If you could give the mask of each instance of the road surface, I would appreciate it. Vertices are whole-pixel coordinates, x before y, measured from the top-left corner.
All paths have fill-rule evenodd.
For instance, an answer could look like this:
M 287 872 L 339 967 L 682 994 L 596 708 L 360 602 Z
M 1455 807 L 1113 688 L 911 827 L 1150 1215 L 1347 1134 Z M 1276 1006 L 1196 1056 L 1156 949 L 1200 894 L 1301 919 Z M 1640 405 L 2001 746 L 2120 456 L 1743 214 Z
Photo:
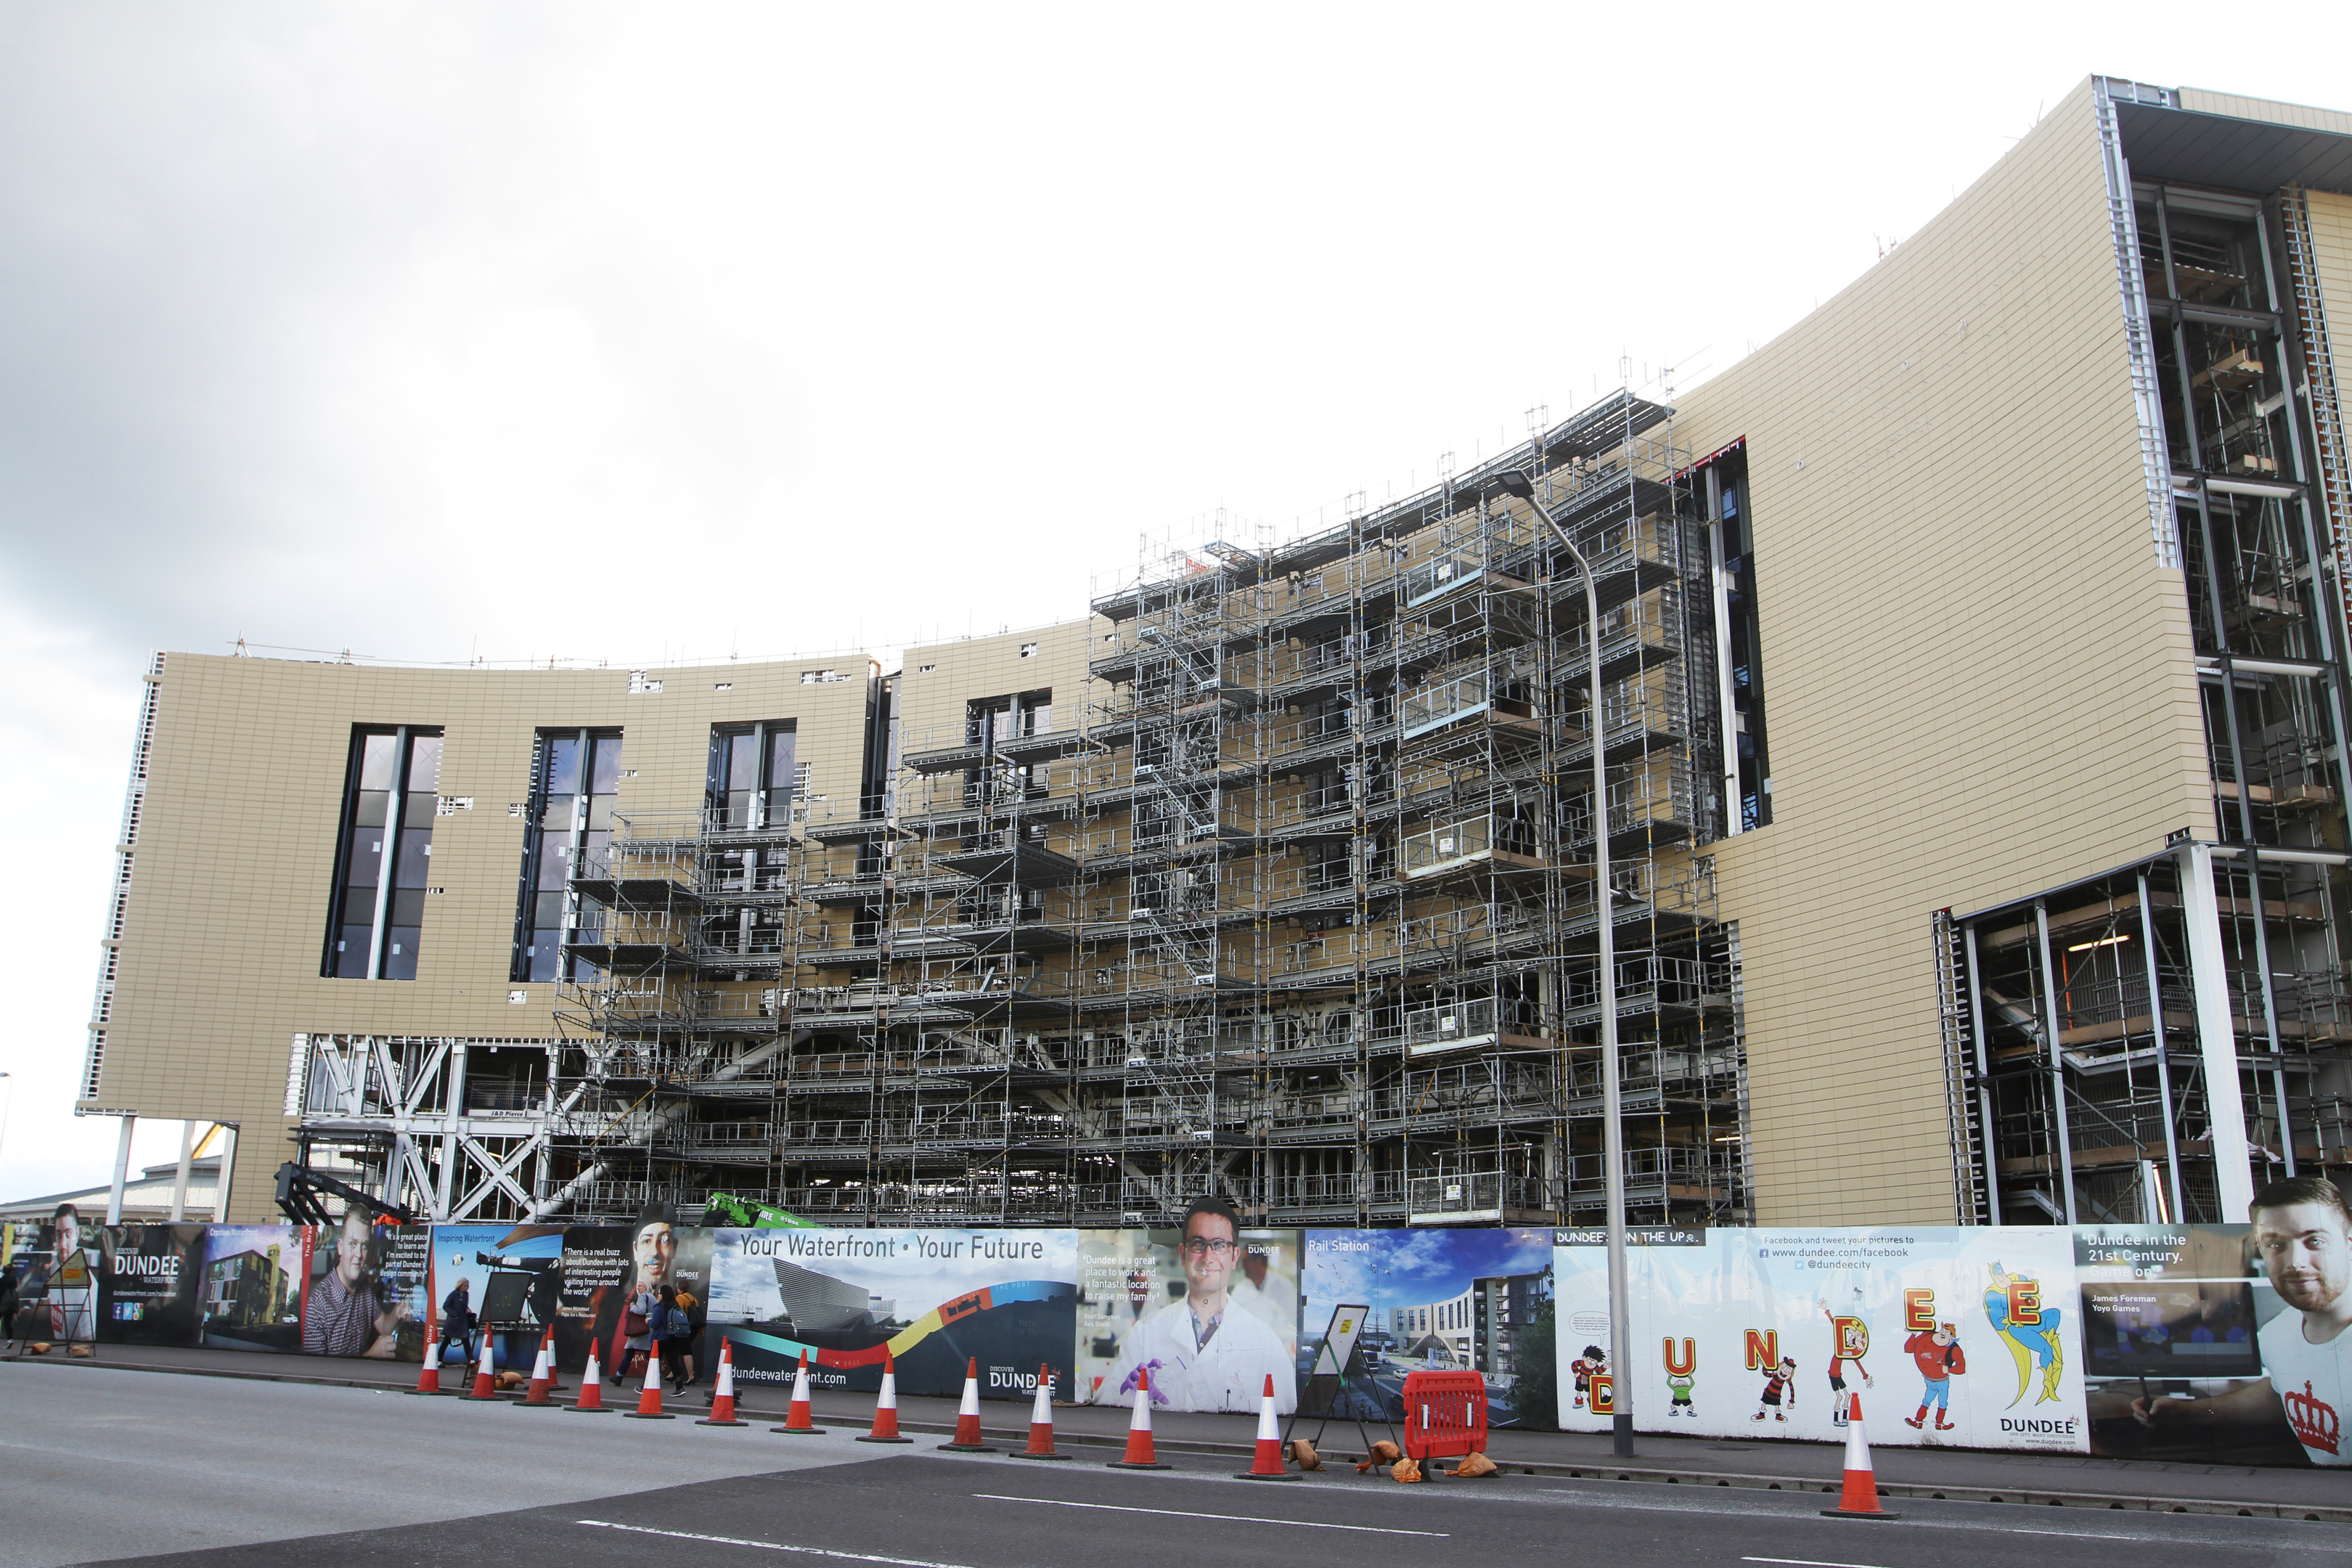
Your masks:
M 1108 1470 L 1098 1448 L 1062 1465 L 942 1454 L 929 1438 L 896 1449 L 855 1443 L 848 1428 L 814 1437 L 566 1414 L 356 1390 L 124 1372 L 5 1367 L 0 1384 L 0 1568 L 137 1560 L 145 1568 L 401 1568 L 415 1564 L 636 1568 L 651 1561 L 723 1568 L 865 1563 L 930 1568 L 1150 1568 L 1170 1561 L 1223 1568 L 1597 1563 L 1614 1568 L 2233 1568 L 2237 1563 L 2352 1568 L 2352 1527 L 2211 1516 L 1901 1500 L 1899 1522 L 1859 1523 L 1822 1519 L 1821 1494 L 1699 1489 L 1524 1477 L 1405 1487 L 1346 1467 L 1285 1485 L 1234 1480 L 1234 1460 L 1183 1456 L 1170 1473 Z

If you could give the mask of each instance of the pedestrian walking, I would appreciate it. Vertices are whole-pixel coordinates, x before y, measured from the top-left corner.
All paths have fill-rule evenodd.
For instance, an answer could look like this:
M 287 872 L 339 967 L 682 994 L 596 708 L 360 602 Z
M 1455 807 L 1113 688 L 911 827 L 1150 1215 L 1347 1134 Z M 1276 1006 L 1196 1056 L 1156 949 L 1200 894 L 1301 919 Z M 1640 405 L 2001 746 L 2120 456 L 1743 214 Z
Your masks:
M 626 1301 L 622 1324 L 625 1362 L 614 1377 L 616 1384 L 630 1378 L 643 1378 L 647 1356 L 654 1353 L 655 1314 L 663 1309 L 662 1298 L 652 1285 L 643 1285 Z
M 18 1275 L 14 1268 L 0 1265 L 0 1344 L 5 1344 L 13 1351 L 16 1335 L 15 1322 L 19 1304 Z
M 698 1359 L 704 1325 L 698 1299 L 687 1289 L 678 1287 L 676 1293 L 675 1308 L 686 1318 L 686 1331 L 681 1341 L 681 1359 L 685 1376 L 679 1388 L 693 1386 L 698 1380 Z
M 470 1280 L 461 1276 L 442 1303 L 442 1326 L 440 1339 L 443 1360 L 448 1361 L 447 1350 L 453 1343 L 460 1352 L 459 1364 L 470 1364 L 475 1356 L 473 1335 L 477 1321 L 470 1305 Z

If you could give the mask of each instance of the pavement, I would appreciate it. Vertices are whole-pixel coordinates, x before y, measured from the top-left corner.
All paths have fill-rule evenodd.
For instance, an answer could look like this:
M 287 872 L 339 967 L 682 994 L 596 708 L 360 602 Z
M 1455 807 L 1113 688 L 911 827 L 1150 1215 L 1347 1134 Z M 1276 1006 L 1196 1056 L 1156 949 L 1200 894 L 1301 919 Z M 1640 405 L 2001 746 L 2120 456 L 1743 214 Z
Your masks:
M 2073 1455 L 1888 1447 L 1874 1452 L 1874 1477 L 1887 1500 L 1942 1500 L 2256 1516 L 2352 1524 L 2352 1487 L 2340 1470 L 2118 1459 Z M 1615 1458 L 1606 1436 L 1497 1429 L 1490 1435 L 1488 1456 L 1525 1479 L 1590 1479 L 1764 1491 L 1835 1490 L 1843 1474 L 1843 1447 L 1786 1439 L 1744 1442 L 1642 1435 L 1633 1460 Z M 266 1384 L 379 1390 L 413 1387 L 419 1371 L 414 1364 L 173 1347 L 106 1345 L 93 1361 L 68 1362 L 58 1353 L 0 1368 L 0 1377 L 74 1375 L 96 1369 L 138 1369 Z M 1164 1413 L 1153 1416 L 1159 1446 L 1171 1454 L 1227 1459 L 1248 1456 L 1255 1429 L 1251 1417 Z M 1112 1457 L 1124 1439 L 1129 1414 L 1117 1407 L 1058 1406 L 1055 1429 L 1064 1446 Z M 846 1435 L 869 1429 L 872 1395 L 817 1390 L 811 1401 L 819 1422 Z M 911 1434 L 945 1434 L 954 1428 L 955 1400 L 901 1395 L 901 1427 Z M 982 1401 L 982 1424 L 996 1441 L 1026 1442 L 1027 1402 Z M 789 1388 L 758 1384 L 742 1387 L 738 1404 L 746 1419 L 782 1422 Z M 1318 1445 L 1328 1455 L 1353 1456 L 1363 1449 L 1353 1423 L 1333 1421 Z M 701 1415 L 709 1390 L 698 1385 L 667 1408 Z M 606 1384 L 606 1402 L 634 1406 L 636 1392 Z M 1311 1438 L 1318 1428 L 1311 1417 L 1298 1430 Z
M 761 1425 L 724 1429 L 405 1396 L 389 1389 L 38 1364 L 0 1367 L 0 1568 L 122 1562 L 157 1568 L 408 1568 L 443 1564 L 635 1568 L 650 1559 L 751 1566 L 789 1557 L 923 1568 L 1088 1568 L 1205 1556 L 1223 1568 L 1357 1568 L 1367 1560 L 1554 1565 L 1570 1553 L 1636 1568 L 1973 1568 L 2066 1558 L 2068 1568 L 2231 1568 L 2282 1564 L 2352 1568 L 2352 1533 L 2338 1524 L 2253 1517 L 2029 1508 L 1945 1500 L 1904 1501 L 1891 1521 L 1826 1520 L 1820 1495 L 1624 1484 L 1538 1474 L 1409 1487 L 1343 1468 L 1281 1484 L 1235 1480 L 1231 1455 L 1170 1454 L 1171 1470 L 1139 1474 L 1105 1468 L 1098 1450 L 1060 1465 L 940 1453 L 929 1442 L 881 1449 L 856 1442 L 849 1425 L 820 1437 L 780 1438 Z

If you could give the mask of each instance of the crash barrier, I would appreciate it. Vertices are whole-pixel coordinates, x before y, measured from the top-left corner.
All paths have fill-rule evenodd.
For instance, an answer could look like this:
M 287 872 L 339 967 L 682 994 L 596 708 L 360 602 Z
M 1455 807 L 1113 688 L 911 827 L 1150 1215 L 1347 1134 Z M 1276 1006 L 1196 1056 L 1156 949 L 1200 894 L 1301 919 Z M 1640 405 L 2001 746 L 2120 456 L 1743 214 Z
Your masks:
M 548 1394 L 595 1353 L 605 1374 L 638 1381 L 624 1324 L 650 1284 L 676 1286 L 698 1369 L 708 1378 L 723 1332 L 739 1392 L 769 1384 L 777 1405 L 806 1355 L 811 1393 L 878 1394 L 887 1363 L 906 1395 L 1030 1400 L 1043 1362 L 1061 1399 L 1124 1409 L 1148 1364 L 1160 1412 L 1253 1414 L 1268 1373 L 1282 1417 L 1300 1408 L 1402 1425 L 1405 1374 L 1476 1372 L 1486 1379 L 1489 1425 L 1604 1431 L 1621 1410 L 1643 1432 L 1842 1442 L 1842 1393 L 1871 1377 L 1895 1399 L 1875 1441 L 2230 1463 L 2340 1463 L 2339 1388 L 2352 1379 L 2352 1336 L 2295 1339 L 2297 1314 L 2272 1286 L 2245 1225 L 1640 1229 L 1627 1249 L 1632 1321 L 1612 1337 L 1603 1237 L 1571 1228 L 1242 1229 L 1223 1281 L 1237 1305 L 1223 1332 L 1258 1342 L 1214 1377 L 1189 1373 L 1171 1352 L 1197 1282 L 1174 1228 L 693 1228 L 654 1218 L 634 1226 L 90 1225 L 64 1205 L 49 1222 L 0 1224 L 0 1261 L 20 1279 L 19 1331 L 85 1353 L 91 1342 L 395 1359 L 421 1368 L 428 1339 L 441 1364 L 419 1384 L 463 1395 L 488 1363 L 491 1393 L 521 1388 L 552 1328 Z M 2274 1384 L 2278 1413 L 2228 1437 L 2202 1399 L 2255 1382 Z M 2323 1195 L 2305 1195 L 2321 1227 L 2343 1224 Z M 1549 1358 L 1557 1407 L 1540 1392 Z
M 1402 1385 L 1406 1412 L 1402 1443 L 1405 1455 L 1417 1462 L 1441 1458 L 1461 1458 L 1486 1451 L 1488 1442 L 1488 1401 L 1485 1377 L 1475 1372 L 1422 1372 L 1410 1373 Z

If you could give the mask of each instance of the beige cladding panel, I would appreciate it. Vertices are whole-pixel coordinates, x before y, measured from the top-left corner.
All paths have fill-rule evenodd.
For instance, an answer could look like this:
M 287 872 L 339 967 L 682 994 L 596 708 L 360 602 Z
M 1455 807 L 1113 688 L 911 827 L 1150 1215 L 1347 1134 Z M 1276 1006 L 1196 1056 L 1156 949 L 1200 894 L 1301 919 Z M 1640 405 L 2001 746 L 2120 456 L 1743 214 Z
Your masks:
M 2307 193 L 2315 265 L 2330 347 L 2329 360 L 2340 400 L 2352 385 L 2352 196 L 2315 191 Z
M 902 725 L 902 746 L 908 752 L 959 743 L 970 700 L 1043 689 L 1053 691 L 1052 727 L 1056 731 L 1076 729 L 1090 689 L 1087 665 L 1112 625 L 1105 620 L 1088 618 L 1001 635 L 912 647 L 906 650 L 894 710 Z
M 508 979 L 524 826 L 509 810 L 528 799 L 534 734 L 541 728 L 620 728 L 625 737 L 619 813 L 693 813 L 702 801 L 712 724 L 792 718 L 814 792 L 856 800 L 870 665 L 860 655 L 832 661 L 849 679 L 803 685 L 803 663 L 648 670 L 662 690 L 631 694 L 629 670 L 499 671 L 405 669 L 172 654 L 163 679 L 99 1103 L 150 1115 L 238 1121 L 242 1126 L 236 1184 L 240 1215 L 267 1203 L 268 1175 L 285 1153 L 278 1137 L 291 1034 L 327 1031 L 544 1038 L 554 1034 L 552 985 L 513 985 Z M 415 982 L 321 979 L 320 974 L 347 761 L 354 724 L 439 725 L 446 734 L 439 793 L 474 805 L 434 820 L 433 879 Z
M 1702 453 L 1747 437 L 1774 824 L 1717 847 L 1724 914 L 1740 922 L 1759 1223 L 1948 1222 L 1954 1205 L 1930 920 L 1937 908 L 1980 908 L 2155 852 L 2178 827 L 2210 833 L 2212 818 L 2181 573 L 2159 567 L 2152 542 L 2095 119 L 2085 86 L 1924 229 L 1798 327 L 1682 400 L 1676 440 Z

